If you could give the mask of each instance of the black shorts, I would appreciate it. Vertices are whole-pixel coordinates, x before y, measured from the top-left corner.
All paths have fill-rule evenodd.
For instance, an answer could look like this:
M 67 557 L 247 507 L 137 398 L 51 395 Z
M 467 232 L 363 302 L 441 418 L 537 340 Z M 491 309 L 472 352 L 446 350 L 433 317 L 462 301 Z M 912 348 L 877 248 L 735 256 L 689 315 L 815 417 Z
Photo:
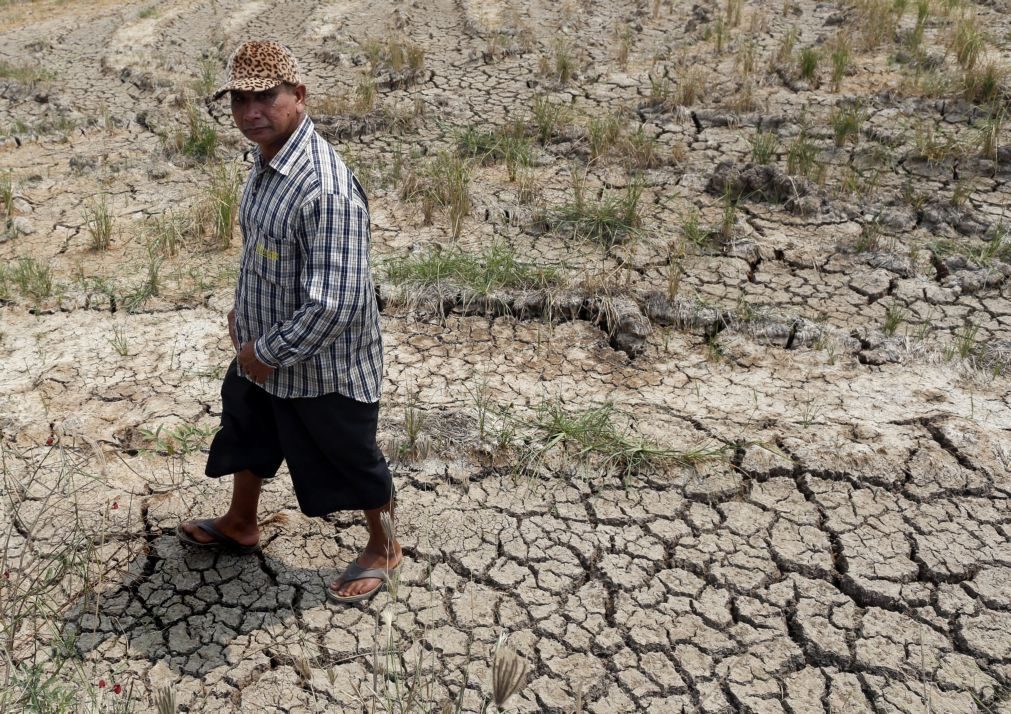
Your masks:
M 283 461 L 287 463 L 300 509 L 308 516 L 321 516 L 340 510 L 363 510 L 381 507 L 392 499 L 393 485 L 388 465 L 376 443 L 379 404 L 359 402 L 336 393 L 307 398 L 280 399 L 238 374 L 234 360 L 226 373 L 221 389 L 222 403 L 221 429 L 213 439 L 205 471 L 207 476 L 219 477 L 247 469 L 261 478 L 273 478 Z

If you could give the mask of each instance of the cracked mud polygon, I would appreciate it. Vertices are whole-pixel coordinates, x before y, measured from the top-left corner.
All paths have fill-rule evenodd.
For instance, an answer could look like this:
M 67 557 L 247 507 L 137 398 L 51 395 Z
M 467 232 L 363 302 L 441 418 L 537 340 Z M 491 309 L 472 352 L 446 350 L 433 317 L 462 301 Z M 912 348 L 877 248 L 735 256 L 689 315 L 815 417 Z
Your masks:
M 493 696 L 489 663 L 501 633 L 529 668 L 526 685 L 505 708 L 524 712 L 1011 712 L 1011 260 L 1008 111 L 1011 10 L 1006 0 L 975 2 L 449 2 L 0 2 L 0 421 L 3 471 L 2 706 L 3 710 L 149 711 L 169 692 L 180 711 L 359 711 L 411 699 L 415 711 L 478 710 Z M 173 535 L 179 520 L 217 515 L 228 505 L 227 484 L 202 477 L 204 455 L 219 414 L 219 381 L 232 355 L 226 329 L 242 234 L 215 240 L 207 197 L 226 169 L 248 170 L 248 148 L 223 106 L 202 100 L 239 41 L 268 35 L 289 44 L 301 61 L 309 89 L 309 113 L 369 189 L 386 358 L 380 437 L 394 468 L 406 565 L 397 588 L 362 606 L 333 608 L 323 590 L 366 540 L 359 514 L 303 518 L 282 471 L 261 502 L 263 552 L 245 558 L 185 551 Z M 437 255 L 488 262 L 504 255 L 545 279 L 522 286 L 402 280 L 391 266 L 416 265 Z M 464 170 L 467 205 L 422 186 L 440 164 Z M 625 222 L 580 224 L 592 208 Z M 216 146 L 190 141 L 209 128 Z M 498 137 L 471 152 L 475 135 Z M 599 429 L 581 442 L 574 425 Z

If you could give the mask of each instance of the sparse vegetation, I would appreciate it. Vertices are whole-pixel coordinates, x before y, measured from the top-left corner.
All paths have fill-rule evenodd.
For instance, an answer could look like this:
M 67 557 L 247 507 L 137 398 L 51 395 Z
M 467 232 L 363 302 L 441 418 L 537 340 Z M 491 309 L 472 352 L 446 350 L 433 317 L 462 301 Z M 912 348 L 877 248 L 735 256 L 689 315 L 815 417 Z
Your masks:
M 612 403 L 606 403 L 581 411 L 569 410 L 560 401 L 548 400 L 541 403 L 529 418 L 514 419 L 517 434 L 525 437 L 526 446 L 523 461 L 525 468 L 532 469 L 547 465 L 551 468 L 559 468 L 575 459 L 575 463 L 592 464 L 592 473 L 618 475 L 627 483 L 634 477 L 670 465 L 686 466 L 706 461 L 726 459 L 731 450 L 725 445 L 701 445 L 686 451 L 669 448 L 641 435 L 627 415 L 619 414 Z M 619 420 L 628 422 L 628 426 L 621 426 Z
M 118 355 L 123 356 L 128 356 L 129 352 L 129 343 L 124 330 L 121 325 L 113 325 L 113 336 L 108 341 Z
M 514 710 L 599 711 L 826 707 L 985 710 L 1007 704 L 1004 570 L 945 550 L 935 520 L 964 520 L 985 562 L 1007 540 L 989 503 L 1010 460 L 1001 409 L 1011 368 L 1008 185 L 1007 0 L 845 0 L 841 3 L 759 3 L 740 0 L 524 3 L 317 4 L 295 41 L 313 90 L 309 115 L 365 186 L 372 203 L 374 285 L 389 354 L 379 438 L 390 459 L 429 459 L 397 476 L 409 596 L 398 602 L 398 577 L 370 603 L 327 610 L 326 585 L 366 537 L 347 515 L 307 527 L 284 483 L 266 490 L 261 553 L 245 558 L 180 547 L 172 533 L 178 520 L 216 515 L 230 484 L 207 483 L 199 472 L 217 420 L 215 394 L 232 355 L 223 317 L 239 274 L 238 192 L 251 158 L 224 105 L 195 101 L 218 81 L 223 57 L 244 30 L 286 18 L 239 3 L 170 4 L 0 0 L 9 30 L 3 56 L 60 70 L 91 40 L 84 65 L 47 87 L 0 79 L 8 101 L 0 185 L 0 357 L 6 369 L 0 416 L 0 711 L 120 714 L 205 707 L 436 714 Z M 854 645 L 885 618 L 887 662 L 854 662 Z M 841 503 L 850 522 L 883 520 L 888 538 L 860 540 L 831 513 Z M 835 611 L 838 628 L 824 653 L 811 629 Z M 672 653 L 668 641 L 687 615 L 700 629 Z M 494 641 L 500 628 L 513 631 L 515 649 Z M 69 138 L 45 132 L 59 125 L 76 127 Z M 124 90 L 132 102 L 100 100 Z
M 1004 83 L 1006 75 L 1006 69 L 996 60 L 990 60 L 976 65 L 973 69 L 964 71 L 962 85 L 965 98 L 969 101 L 978 104 L 983 104 L 995 101 L 1001 94 L 1004 89 Z
M 906 0 L 854 0 L 853 5 L 857 13 L 857 19 L 855 24 L 859 31 L 863 50 L 871 50 L 883 44 L 894 40 L 899 20 L 904 12 Z
M 973 261 L 982 266 L 990 266 L 996 259 L 1011 264 L 1011 228 L 1000 222 L 988 237 L 979 250 L 970 255 Z
M 979 133 L 979 147 L 981 156 L 992 161 L 996 161 L 1007 111 L 1006 107 L 1002 106 L 991 111 L 988 117 L 980 124 Z M 2 195 L 2 189 L 0 189 L 0 195 Z
M 817 157 L 817 150 L 813 143 L 809 140 L 805 131 L 801 132 L 788 147 L 787 154 L 787 172 L 792 175 L 814 178 L 820 169 Z
M 54 73 L 38 65 L 25 64 L 19 63 L 12 63 L 5 60 L 0 60 L 0 78 L 13 80 L 25 85 L 33 85 L 40 82 L 49 81 L 55 78 Z
M 819 53 L 814 47 L 807 47 L 802 49 L 798 57 L 798 71 L 801 78 L 809 82 L 814 82 L 816 79 L 816 74 L 819 61 Z
M 539 141 L 543 145 L 548 144 L 555 135 L 558 128 L 565 120 L 565 114 L 562 106 L 553 102 L 545 95 L 534 96 L 532 107 L 533 121 L 536 127 Z
M 218 87 L 218 73 L 219 69 L 217 59 L 206 56 L 200 59 L 198 76 L 194 83 L 194 90 L 199 97 L 204 97 L 209 95 Z
M 683 215 L 680 229 L 682 237 L 699 248 L 705 248 L 709 243 L 711 234 L 709 230 L 705 228 L 701 225 L 699 213 L 697 209 L 693 208 Z
M 459 238 L 464 219 L 471 211 L 470 183 L 470 169 L 467 161 L 457 156 L 442 152 L 431 161 L 406 177 L 401 187 L 401 198 L 421 203 L 424 225 L 432 225 L 435 210 L 443 208 L 447 212 L 453 238 Z
M 858 104 L 850 104 L 843 106 L 837 106 L 833 111 L 830 118 L 836 146 L 841 147 L 847 143 L 857 143 L 859 139 L 860 129 L 864 119 L 864 113 L 862 107 Z
M 153 217 L 150 231 L 151 243 L 155 251 L 165 257 L 174 257 L 178 252 L 185 238 L 193 232 L 192 219 L 186 216 L 182 211 L 170 209 L 160 215 Z
M 217 129 L 205 118 L 196 104 L 191 102 L 186 105 L 187 130 L 178 130 L 168 139 L 164 140 L 166 152 L 169 156 L 180 154 L 198 162 L 207 162 L 214 158 L 219 141 Z
M 15 184 L 10 172 L 0 176 L 0 206 L 2 206 L 4 211 L 4 215 L 8 217 L 13 216 L 14 209 L 13 207 L 15 195 Z
M 854 249 L 856 253 L 876 252 L 880 247 L 881 227 L 877 220 L 872 220 L 861 226 L 861 232 L 857 239 Z
M 543 217 L 544 222 L 553 230 L 570 233 L 577 237 L 596 241 L 607 247 L 623 242 L 639 233 L 642 223 L 639 206 L 643 185 L 635 181 L 631 182 L 622 195 L 604 197 L 599 201 L 594 202 L 586 200 L 581 182 L 577 180 L 574 187 L 574 201 L 559 208 L 547 212 Z
M 159 425 L 155 428 L 140 428 L 140 434 L 147 443 L 147 450 L 166 456 L 181 456 L 198 451 L 206 451 L 214 434 L 218 431 L 219 427 L 215 426 L 207 426 L 184 422 L 168 428 L 163 425 Z
M 602 117 L 591 117 L 587 126 L 587 137 L 589 145 L 591 160 L 599 158 L 609 151 L 616 143 L 621 133 L 622 123 L 620 117 L 614 114 Z
M 975 353 L 976 349 L 976 343 L 979 326 L 970 320 L 967 320 L 958 331 L 955 332 L 952 341 L 947 348 L 946 353 L 947 360 L 953 359 L 956 355 L 963 360 L 967 359 Z
M 677 85 L 676 100 L 677 105 L 682 106 L 689 106 L 695 103 L 703 94 L 706 88 L 708 77 L 707 73 L 702 67 L 694 66 L 687 69 L 681 76 Z
M 553 54 L 550 58 L 544 57 L 541 62 L 541 72 L 563 85 L 575 78 L 579 70 L 579 64 L 573 47 L 563 39 L 558 39 L 555 43 Z
M 103 195 L 84 210 L 83 216 L 86 229 L 90 237 L 90 248 L 94 251 L 102 251 L 108 249 L 111 243 L 113 228 L 113 219 L 105 197 Z
M 470 125 L 456 132 L 457 153 L 464 159 L 474 159 L 483 165 L 502 161 L 506 163 L 510 181 L 515 181 L 518 169 L 529 165 L 531 161 L 531 143 L 525 132 L 524 124 L 517 122 L 499 128 L 492 132 L 483 132 Z
M 460 291 L 470 298 L 486 296 L 499 290 L 545 290 L 559 285 L 563 279 L 563 268 L 556 266 L 540 266 L 520 261 L 514 250 L 506 243 L 498 243 L 481 255 L 471 255 L 458 250 L 430 250 L 420 255 L 386 260 L 382 265 L 385 276 L 391 283 L 412 288 L 434 288 Z
M 371 39 L 363 42 L 361 46 L 369 65 L 370 74 L 374 76 L 383 71 L 387 71 L 399 74 L 404 73 L 413 76 L 418 74 L 424 69 L 426 50 L 402 34 L 393 34 L 384 41 Z
M 897 329 L 907 318 L 908 312 L 898 304 L 893 303 L 886 309 L 885 321 L 883 327 L 883 331 L 886 335 L 890 336 L 894 335 Z
M 629 55 L 632 48 L 634 36 L 631 27 L 623 26 L 618 31 L 618 42 L 616 56 L 617 65 L 623 69 L 627 69 Z
M 932 121 L 928 120 L 917 125 L 914 132 L 913 144 L 915 156 L 932 163 L 939 163 L 950 159 L 959 157 L 965 154 L 965 149 L 956 136 L 944 133 L 937 129 Z
M 229 247 L 238 216 L 240 196 L 240 190 L 242 179 L 236 167 L 220 163 L 209 172 L 209 184 L 207 200 L 198 208 L 198 224 L 203 226 L 209 233 L 213 244 L 223 250 Z
M 774 132 L 769 132 L 757 130 L 751 139 L 752 151 L 751 157 L 754 163 L 765 165 L 771 163 L 774 159 L 778 150 L 779 146 L 778 138 Z
M 17 287 L 22 295 L 30 299 L 37 304 L 54 295 L 55 285 L 51 267 L 31 257 L 20 257 L 8 274 L 10 279 Z
M 719 228 L 719 236 L 725 241 L 733 240 L 736 223 L 736 216 L 737 206 L 736 202 L 730 194 L 723 196 L 723 208 L 721 220 Z
M 796 26 L 791 26 L 784 36 L 773 58 L 773 66 L 777 65 L 781 66 L 786 65 L 793 54 L 798 36 L 798 31 Z
M 969 72 L 974 70 L 986 47 L 986 38 L 984 34 L 979 28 L 974 18 L 969 17 L 961 20 L 955 25 L 951 40 L 950 46 L 955 55 L 957 61 L 964 71 Z
M 850 38 L 848 33 L 842 32 L 837 34 L 831 50 L 830 57 L 832 64 L 832 72 L 831 76 L 832 90 L 836 92 L 840 91 L 841 84 L 849 68 L 851 59 Z
M 643 170 L 659 167 L 662 163 L 656 137 L 649 135 L 641 124 L 634 132 L 625 136 L 621 142 L 621 154 L 625 159 L 627 167 L 631 170 Z

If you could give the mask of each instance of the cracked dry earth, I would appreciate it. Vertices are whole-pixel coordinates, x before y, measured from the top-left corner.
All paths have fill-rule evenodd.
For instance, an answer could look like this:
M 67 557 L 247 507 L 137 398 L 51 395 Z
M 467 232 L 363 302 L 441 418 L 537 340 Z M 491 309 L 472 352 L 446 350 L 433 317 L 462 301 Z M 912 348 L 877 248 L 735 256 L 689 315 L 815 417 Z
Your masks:
M 30 709 L 29 689 L 78 711 L 153 710 L 157 693 L 170 690 L 182 711 L 362 711 L 417 684 L 416 708 L 436 711 L 450 699 L 475 712 L 491 697 L 490 652 L 501 633 L 529 666 L 527 686 L 506 705 L 514 711 L 1011 712 L 1011 391 L 1006 375 L 1011 329 L 1004 211 L 1010 200 L 1006 128 L 990 152 L 974 149 L 987 109 L 900 59 L 917 18 L 911 7 L 879 44 L 856 42 L 847 72 L 833 92 L 826 49 L 814 80 L 802 80 L 783 42 L 826 48 L 842 26 L 858 40 L 869 30 L 860 8 L 839 2 L 744 2 L 739 24 L 716 2 L 258 2 L 179 0 L 151 4 L 41 0 L 0 4 L 0 60 L 46 70 L 41 76 L 0 78 L 0 160 L 14 187 L 0 246 L 0 427 L 2 431 L 4 575 L 0 591 L 4 711 Z M 243 558 L 186 551 L 173 536 L 179 520 L 223 511 L 228 488 L 201 476 L 207 439 L 217 422 L 219 380 L 231 356 L 223 319 L 232 299 L 240 236 L 224 251 L 195 234 L 159 261 L 160 290 L 133 301 L 155 261 L 147 246 L 158 217 L 197 210 L 211 180 L 207 166 L 166 150 L 166 138 L 185 130 L 194 84 L 208 66 L 220 77 L 228 53 L 242 38 L 279 37 L 302 59 L 317 125 L 359 171 L 370 190 L 387 362 L 381 437 L 395 465 L 406 564 L 398 588 L 363 606 L 331 607 L 323 588 L 364 542 L 364 527 L 351 513 L 313 521 L 300 515 L 283 474 L 264 492 L 262 553 Z M 453 148 L 454 130 L 528 122 L 535 96 L 565 107 L 568 116 L 533 149 L 529 168 L 514 182 L 500 163 L 471 166 L 471 210 L 456 241 L 441 209 L 429 223 L 391 178 Z M 477 255 L 496 242 L 530 264 L 563 266 L 569 281 L 552 295 L 505 289 L 480 300 L 443 287 L 412 294 L 383 271 L 384 261 L 441 247 Z M 711 454 L 709 458 L 663 460 L 623 476 L 605 460 L 557 450 L 535 460 L 537 432 L 526 428 L 551 403 L 575 415 L 607 403 L 623 428 L 666 449 Z M 633 238 L 607 247 L 548 226 L 539 216 L 572 199 L 572 173 L 583 170 L 590 197 L 619 196 L 639 176 L 641 223 Z M 938 78 L 961 76 L 948 40 L 958 12 L 987 27 L 991 60 L 1006 67 L 1011 27 L 1007 0 L 928 5 L 919 62 Z M 424 49 L 424 68 L 411 74 L 379 66 L 374 73 L 380 111 L 336 111 L 325 99 L 352 95 L 370 69 L 363 41 L 400 38 Z M 626 149 L 593 150 L 590 123 L 612 115 L 653 142 L 656 158 L 633 173 Z M 217 159 L 246 169 L 246 148 L 221 107 L 195 104 L 220 130 Z M 113 217 L 110 248 L 93 251 L 84 214 L 102 196 Z M 857 138 L 835 145 L 830 116 L 857 101 L 865 114 Z M 30 292 L 16 281 L 31 259 L 51 270 L 52 289 Z M 691 69 L 703 78 L 704 90 L 676 107 L 657 88 L 686 86 Z M 799 175 L 788 154 L 803 138 L 819 169 Z M 766 164 L 752 163 L 759 129 L 779 139 Z M 714 230 L 699 241 L 681 240 L 689 216 Z M 560 77 L 565 52 L 572 77 Z

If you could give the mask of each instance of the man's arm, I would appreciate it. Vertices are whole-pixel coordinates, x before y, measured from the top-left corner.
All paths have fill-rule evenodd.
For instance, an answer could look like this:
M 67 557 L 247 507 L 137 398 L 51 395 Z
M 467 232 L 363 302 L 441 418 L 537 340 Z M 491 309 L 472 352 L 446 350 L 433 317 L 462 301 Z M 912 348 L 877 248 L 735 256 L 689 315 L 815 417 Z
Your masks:
M 310 358 L 333 342 L 357 316 L 366 300 L 373 299 L 369 269 L 369 227 L 367 211 L 343 195 L 324 194 L 303 208 L 301 216 L 307 244 L 301 277 L 302 287 L 307 298 L 291 318 L 275 326 L 255 341 L 255 357 L 266 366 L 277 368 L 292 365 Z

